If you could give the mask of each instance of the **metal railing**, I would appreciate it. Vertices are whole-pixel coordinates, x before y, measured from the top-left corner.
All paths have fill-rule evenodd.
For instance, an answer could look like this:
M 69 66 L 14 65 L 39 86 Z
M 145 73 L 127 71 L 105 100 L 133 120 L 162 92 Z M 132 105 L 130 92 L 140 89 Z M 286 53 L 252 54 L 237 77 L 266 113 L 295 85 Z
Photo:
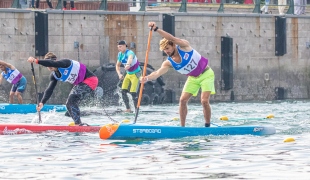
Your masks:
M 175 5 L 180 5 L 178 11 L 179 12 L 187 12 L 188 6 L 191 5 L 196 4 L 197 6 L 202 5 L 200 6 L 208 5 L 213 4 L 211 5 L 218 4 L 219 4 L 219 6 L 217 12 L 220 13 L 224 13 L 225 5 L 234 5 L 243 6 L 237 2 L 233 1 L 231 2 L 233 3 L 224 3 L 224 1 L 230 1 L 232 0 L 220 0 L 220 3 L 216 3 L 215 4 L 213 0 L 205 0 L 205 2 L 193 2 L 193 0 L 182 0 L 179 2 L 180 0 L 160 0 L 164 2 L 162 2 L 146 0 L 134 1 L 119 1 L 115 0 L 111 1 L 105 0 L 73 0 L 76 2 L 99 2 L 100 4 L 98 10 L 103 10 L 107 11 L 108 9 L 108 2 L 129 2 L 127 3 L 132 5 L 130 6 L 136 6 L 138 3 L 139 9 L 139 11 L 146 11 L 146 7 L 151 6 L 170 6 L 168 5 L 175 7 Z M 269 6 L 279 6 L 277 7 L 284 6 L 288 6 L 288 10 L 287 10 L 286 14 L 294 14 L 294 8 L 296 5 L 294 5 L 294 0 L 288 0 L 288 5 L 281 5 L 269 4 Z M 254 8 L 252 12 L 253 13 L 258 13 L 258 14 L 262 13 L 261 8 L 262 4 L 262 0 L 254 0 Z M 25 1 L 27 0 L 13 0 L 13 2 L 11 6 L 11 8 L 21 8 L 21 6 L 20 1 Z M 62 9 L 63 7 L 63 1 L 65 0 L 57 0 L 57 4 L 55 9 Z M 303 7 L 307 5 L 297 5 Z M 207 1 L 212 1 L 211 3 Z

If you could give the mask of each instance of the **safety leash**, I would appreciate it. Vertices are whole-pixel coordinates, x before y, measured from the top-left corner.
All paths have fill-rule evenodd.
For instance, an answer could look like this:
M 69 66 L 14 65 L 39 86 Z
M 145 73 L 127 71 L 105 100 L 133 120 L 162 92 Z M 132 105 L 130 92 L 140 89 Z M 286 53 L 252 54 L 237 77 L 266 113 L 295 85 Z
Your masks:
M 103 110 L 106 115 L 108 118 L 109 119 L 115 124 L 118 124 L 119 122 L 111 117 L 109 113 L 106 111 L 104 107 L 103 106 Z

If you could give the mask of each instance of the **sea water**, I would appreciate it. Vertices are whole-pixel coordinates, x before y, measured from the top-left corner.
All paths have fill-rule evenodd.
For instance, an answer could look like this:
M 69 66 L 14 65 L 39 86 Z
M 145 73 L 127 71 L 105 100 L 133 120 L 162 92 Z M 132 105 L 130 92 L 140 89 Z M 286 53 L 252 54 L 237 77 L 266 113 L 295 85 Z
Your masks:
M 134 140 L 101 140 L 97 133 L 75 133 L 49 132 L 40 134 L 6 135 L 0 136 L 0 175 L 1 179 L 145 179 L 149 180 L 166 179 L 277 179 L 310 179 L 310 120 L 309 101 L 292 101 L 229 103 L 212 103 L 212 123 L 223 126 L 234 125 L 270 125 L 276 128 L 276 134 L 267 136 L 240 135 L 234 136 L 214 136 L 188 137 L 177 139 L 149 140 L 138 139 Z M 170 105 L 140 106 L 137 122 L 159 125 L 179 125 L 178 116 L 178 104 Z M 188 116 L 186 122 L 186 126 L 203 126 L 204 122 L 201 104 L 189 104 Z M 0 123 L 31 123 L 37 114 L 0 114 Z M 72 121 L 70 117 L 66 117 L 63 112 L 42 112 L 43 122 L 47 124 L 68 124 Z M 104 115 L 92 115 L 83 117 L 82 121 L 91 124 L 105 124 L 111 122 L 110 118 Z M 125 119 L 134 120 L 134 114 L 117 114 L 110 117 L 118 121 Z M 230 120 L 226 121 L 218 120 L 222 116 L 228 116 Z M 295 138 L 294 142 L 283 142 L 288 137 Z M 268 114 L 272 114 L 276 117 L 272 119 L 264 119 Z M 142 110 L 155 110 L 156 112 L 147 113 Z M 94 108 L 99 112 L 103 112 L 103 108 Z M 82 110 L 95 109 L 85 106 Z M 116 109 L 119 107 L 105 107 L 109 109 Z

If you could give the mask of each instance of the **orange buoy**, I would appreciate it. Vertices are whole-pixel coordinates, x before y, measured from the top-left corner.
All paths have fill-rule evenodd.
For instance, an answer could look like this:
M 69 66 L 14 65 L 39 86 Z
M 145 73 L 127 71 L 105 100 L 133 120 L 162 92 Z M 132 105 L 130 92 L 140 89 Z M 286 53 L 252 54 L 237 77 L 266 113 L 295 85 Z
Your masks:
M 117 124 L 110 124 L 104 125 L 104 126 L 100 128 L 99 133 L 99 137 L 102 139 L 107 139 L 113 135 L 114 133 L 118 128 L 120 124 L 119 123 Z

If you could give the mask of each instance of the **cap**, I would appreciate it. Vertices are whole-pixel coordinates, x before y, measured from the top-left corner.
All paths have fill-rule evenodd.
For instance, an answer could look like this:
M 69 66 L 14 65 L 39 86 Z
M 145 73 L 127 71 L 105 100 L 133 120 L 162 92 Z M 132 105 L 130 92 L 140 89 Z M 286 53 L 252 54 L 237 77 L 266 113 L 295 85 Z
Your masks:
M 116 43 L 119 45 L 126 45 L 127 48 L 127 44 L 125 40 L 121 40 Z

